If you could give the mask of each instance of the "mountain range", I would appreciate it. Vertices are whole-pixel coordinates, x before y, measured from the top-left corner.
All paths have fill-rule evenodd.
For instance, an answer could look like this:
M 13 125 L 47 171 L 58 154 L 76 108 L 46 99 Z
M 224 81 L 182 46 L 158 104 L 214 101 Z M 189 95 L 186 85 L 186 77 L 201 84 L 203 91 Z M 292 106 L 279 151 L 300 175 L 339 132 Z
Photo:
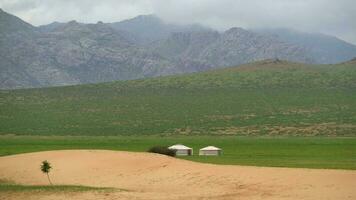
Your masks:
M 298 32 L 290 30 L 248 30 L 237 27 L 221 32 L 197 24 L 187 25 L 177 25 L 167 23 L 153 15 L 145 15 L 114 23 L 104 23 L 100 21 L 95 24 L 87 24 L 71 21 L 66 23 L 54 22 L 50 24 L 36 27 L 0 9 L 0 89 L 43 87 L 126 80 L 202 71 L 210 69 L 233 66 L 260 60 L 275 58 L 304 63 L 334 63 L 346 61 L 356 56 L 356 46 L 331 36 Z

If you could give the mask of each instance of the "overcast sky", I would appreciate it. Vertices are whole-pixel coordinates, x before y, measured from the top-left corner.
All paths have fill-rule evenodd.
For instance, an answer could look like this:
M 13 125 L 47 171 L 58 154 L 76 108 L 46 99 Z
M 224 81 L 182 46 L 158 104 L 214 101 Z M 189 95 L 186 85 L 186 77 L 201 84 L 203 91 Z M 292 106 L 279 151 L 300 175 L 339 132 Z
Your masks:
M 279 28 L 283 27 L 310 32 L 319 32 L 336 36 L 349 42 L 356 44 L 356 0 L 100 0 L 96 1 L 90 0 L 0 0 L 0 7 L 6 11 L 11 13 L 34 25 L 39 25 L 46 24 L 56 21 L 64 22 L 74 20 L 94 23 L 98 21 L 109 22 L 114 22 L 144 14 L 155 14 L 165 20 L 170 22 L 181 23 L 200 23 L 221 30 L 236 26 L 246 28 Z

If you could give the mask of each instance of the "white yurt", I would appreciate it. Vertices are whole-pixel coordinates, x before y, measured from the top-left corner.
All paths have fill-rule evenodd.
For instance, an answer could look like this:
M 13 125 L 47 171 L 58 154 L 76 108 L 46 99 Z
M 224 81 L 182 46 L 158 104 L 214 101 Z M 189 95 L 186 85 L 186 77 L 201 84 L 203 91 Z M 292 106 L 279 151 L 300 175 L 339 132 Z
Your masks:
M 179 156 L 188 156 L 193 155 L 193 149 L 184 145 L 180 144 L 178 144 L 168 147 L 170 149 L 176 150 L 176 155 Z
M 201 148 L 199 151 L 199 155 L 216 156 L 221 155 L 222 151 L 221 149 L 214 146 L 206 146 L 208 147 Z

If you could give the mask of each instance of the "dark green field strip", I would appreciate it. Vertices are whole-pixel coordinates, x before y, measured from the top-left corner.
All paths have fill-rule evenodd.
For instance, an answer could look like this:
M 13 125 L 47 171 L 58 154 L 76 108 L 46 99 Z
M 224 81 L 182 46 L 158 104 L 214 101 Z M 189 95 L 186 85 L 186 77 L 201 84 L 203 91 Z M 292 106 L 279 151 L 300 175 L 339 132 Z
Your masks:
M 115 190 L 112 188 L 104 188 L 92 187 L 84 186 L 64 185 L 28 185 L 8 184 L 0 184 L 0 192 L 24 192 L 28 191 L 45 192 L 75 192 L 96 191 L 110 191 Z
M 78 185 L 24 185 L 18 184 L 0 179 L 0 192 L 34 192 L 32 191 L 39 192 L 76 192 L 97 191 L 113 191 L 118 189 L 106 187 L 94 187 Z

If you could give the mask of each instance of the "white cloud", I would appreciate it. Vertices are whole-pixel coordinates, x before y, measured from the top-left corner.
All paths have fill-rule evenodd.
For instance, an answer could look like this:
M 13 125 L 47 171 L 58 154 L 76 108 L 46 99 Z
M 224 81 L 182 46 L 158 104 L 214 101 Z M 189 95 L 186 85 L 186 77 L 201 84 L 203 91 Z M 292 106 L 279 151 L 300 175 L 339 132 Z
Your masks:
M 74 20 L 87 23 L 94 23 L 98 21 L 112 22 L 134 17 L 140 14 L 148 14 L 152 12 L 150 1 L 145 2 L 140 0 L 104 0 L 100 1 L 80 0 L 4 0 L 0 0 L 0 5 L 4 10 L 16 15 L 34 25 L 41 25 L 50 23 L 56 21 L 64 22 Z
M 259 28 L 263 27 L 274 28 L 286 27 L 303 31 L 316 32 L 320 32 L 328 34 L 334 34 L 345 39 L 356 43 L 356 0 L 261 0 L 182 0 L 176 1 L 158 0 L 153 2 L 155 12 L 161 17 L 169 21 L 184 23 L 191 22 L 196 22 L 222 29 L 237 26 L 247 28 Z
M 178 23 L 200 23 L 220 29 L 224 29 L 235 26 L 247 28 L 273 27 L 283 27 L 292 28 L 303 31 L 318 32 L 335 35 L 356 44 L 356 0 L 240 0 L 103 0 L 99 1 L 81 0 L 0 0 L 0 7 L 9 12 L 14 14 L 31 23 L 37 25 L 50 23 L 54 21 L 69 21 L 74 19 L 83 22 L 90 22 L 94 23 L 98 21 L 110 22 L 122 20 L 143 14 L 149 14 L 153 13 L 168 21 Z

